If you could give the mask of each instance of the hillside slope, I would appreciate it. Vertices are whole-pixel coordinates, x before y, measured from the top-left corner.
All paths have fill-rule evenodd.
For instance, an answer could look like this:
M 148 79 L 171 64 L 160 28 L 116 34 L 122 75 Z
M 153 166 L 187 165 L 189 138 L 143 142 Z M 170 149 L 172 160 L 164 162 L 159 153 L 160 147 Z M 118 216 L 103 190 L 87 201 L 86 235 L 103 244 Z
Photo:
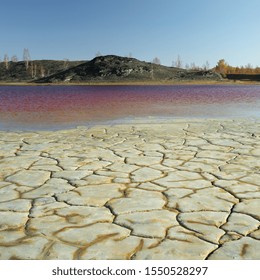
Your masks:
M 65 70 L 69 68 L 83 63 L 83 61 L 70 61 L 48 60 L 34 60 L 29 62 L 28 67 L 26 67 L 26 63 L 24 61 L 12 62 L 8 62 L 8 66 L 3 62 L 0 63 L 0 81 L 5 82 L 25 82 L 29 81 L 36 80 L 44 76 L 49 76 Z
M 44 60 L 30 61 L 29 65 L 26 69 L 26 65 L 24 61 L 16 62 L 8 62 L 8 69 L 4 63 L 5 62 L 0 63 L 0 81 L 5 82 L 24 82 L 47 83 L 74 83 L 97 82 L 127 82 L 158 81 L 162 82 L 189 81 L 195 80 L 202 81 L 210 80 L 217 81 L 222 79 L 220 75 L 212 71 L 185 70 L 185 69 L 164 66 L 152 63 L 141 61 L 134 58 L 123 57 L 112 55 L 108 55 L 106 56 L 100 56 L 95 58 L 90 61 L 66 61 Z
M 173 67 L 169 67 L 137 60 L 138 59 L 111 55 L 103 56 L 97 57 L 92 60 L 53 75 L 37 80 L 36 82 L 46 83 L 65 82 L 87 82 L 110 81 L 118 82 L 123 81 L 131 81 L 135 82 L 142 81 L 160 81 L 183 80 L 220 80 L 221 76 L 211 71 L 189 71 L 182 69 Z

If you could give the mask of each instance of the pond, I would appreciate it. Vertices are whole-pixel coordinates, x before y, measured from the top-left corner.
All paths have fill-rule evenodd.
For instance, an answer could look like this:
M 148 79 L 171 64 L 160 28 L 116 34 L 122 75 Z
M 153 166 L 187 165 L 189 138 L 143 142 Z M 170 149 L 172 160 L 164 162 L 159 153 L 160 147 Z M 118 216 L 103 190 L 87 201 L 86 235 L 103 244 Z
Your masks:
M 260 118 L 260 86 L 254 85 L 193 85 L 135 86 L 131 85 L 125 86 L 117 86 L 113 85 L 105 86 L 49 86 L 45 86 L 0 86 L 0 129 L 5 130 L 20 129 L 24 130 L 31 129 L 55 129 L 73 127 L 80 125 L 90 125 L 98 123 L 103 124 L 112 123 L 123 123 L 131 121 L 137 118 L 148 120 L 148 117 L 165 119 L 174 118 Z

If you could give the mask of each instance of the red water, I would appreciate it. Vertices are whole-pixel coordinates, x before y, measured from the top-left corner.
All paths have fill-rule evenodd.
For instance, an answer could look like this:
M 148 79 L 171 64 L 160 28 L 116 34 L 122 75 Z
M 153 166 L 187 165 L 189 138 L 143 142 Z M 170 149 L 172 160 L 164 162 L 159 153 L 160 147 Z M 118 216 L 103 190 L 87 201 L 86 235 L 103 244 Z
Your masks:
M 42 129 L 47 128 L 56 128 L 67 127 L 98 122 L 103 123 L 109 121 L 123 122 L 130 118 L 151 116 L 160 117 L 201 117 L 205 118 L 216 117 L 260 117 L 260 86 L 200 85 L 180 85 L 176 86 L 0 86 L 0 129 L 19 128 L 23 129 L 30 128 Z

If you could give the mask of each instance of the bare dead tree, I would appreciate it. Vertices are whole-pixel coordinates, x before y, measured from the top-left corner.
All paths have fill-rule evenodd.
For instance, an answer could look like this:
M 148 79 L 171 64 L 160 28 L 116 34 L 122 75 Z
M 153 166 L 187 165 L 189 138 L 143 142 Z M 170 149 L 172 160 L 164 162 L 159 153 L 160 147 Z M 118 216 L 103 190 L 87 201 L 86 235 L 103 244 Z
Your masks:
M 178 68 L 182 68 L 182 61 L 180 55 L 178 55 L 176 61 L 176 67 Z
M 160 59 L 157 57 L 155 57 L 152 62 L 152 63 L 160 65 L 161 63 Z
M 192 61 L 190 68 L 193 70 L 199 70 L 202 69 L 198 66 L 193 62 Z
M 68 69 L 69 65 L 69 59 L 65 58 L 63 60 L 63 68 L 64 70 Z
M 36 78 L 37 74 L 37 64 L 35 62 L 31 62 L 28 69 L 29 69 L 30 73 L 31 73 L 31 77 L 34 78 Z
M 29 54 L 29 49 L 25 48 L 24 47 L 23 55 L 23 59 L 25 63 L 26 69 L 26 71 L 29 67 L 29 62 L 31 61 L 30 52 Z
M 30 72 L 32 78 L 36 77 L 35 76 L 35 64 L 33 62 L 32 60 L 28 67 L 28 71 Z
M 9 58 L 8 54 L 5 54 L 4 57 L 4 62 L 6 70 L 8 70 L 9 66 Z
M 204 71 L 205 70 L 209 70 L 210 66 L 208 61 L 207 60 L 203 66 Z
M 34 71 L 33 73 L 34 77 L 33 75 L 34 79 L 37 75 L 37 66 L 38 65 L 34 64 Z
M 11 58 L 12 63 L 13 62 L 17 62 L 18 60 L 17 56 L 15 55 L 14 54 Z
M 42 64 L 40 67 L 40 75 L 41 77 L 45 77 L 45 69 Z

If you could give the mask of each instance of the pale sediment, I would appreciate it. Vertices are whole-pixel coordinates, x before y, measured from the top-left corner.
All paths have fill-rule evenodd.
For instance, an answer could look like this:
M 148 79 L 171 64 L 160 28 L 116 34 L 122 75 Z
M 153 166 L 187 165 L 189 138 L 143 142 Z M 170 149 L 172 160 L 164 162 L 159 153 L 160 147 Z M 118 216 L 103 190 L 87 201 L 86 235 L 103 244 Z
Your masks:
M 0 259 L 260 259 L 260 122 L 256 120 L 190 120 L 170 121 L 163 123 L 106 126 L 82 127 L 65 131 L 0 132 Z

